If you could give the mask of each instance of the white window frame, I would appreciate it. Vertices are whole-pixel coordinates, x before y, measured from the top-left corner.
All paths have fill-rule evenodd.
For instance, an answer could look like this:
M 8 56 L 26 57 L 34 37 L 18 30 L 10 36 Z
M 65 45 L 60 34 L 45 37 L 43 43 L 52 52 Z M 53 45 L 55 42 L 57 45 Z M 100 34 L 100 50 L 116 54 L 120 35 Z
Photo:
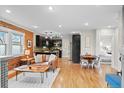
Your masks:
M 0 44 L 3 45 L 5 45 L 5 55 L 1 55 L 3 56 L 7 55 L 7 44 L 6 39 L 7 41 L 7 35 L 8 33 L 4 31 L 0 30 L 0 32 L 4 32 L 6 36 L 5 35 L 5 40 L 4 44 Z
M 6 55 L 17 56 L 25 55 L 24 54 L 24 46 L 25 38 L 25 34 L 21 32 L 18 32 L 14 30 L 8 29 L 10 28 L 0 27 L 0 31 L 5 32 L 7 32 L 7 36 L 5 37 L 7 37 L 6 41 L 7 39 L 6 43 L 7 41 L 6 48 L 7 48 L 6 51 Z M 12 55 L 12 34 L 14 33 L 20 35 L 24 36 L 23 37 L 22 48 L 22 53 L 21 53 L 17 55 Z
M 12 41 L 12 35 L 15 34 L 16 34 L 23 37 L 23 41 L 22 41 L 20 46 L 22 46 L 22 49 L 20 50 L 22 50 L 20 54 L 16 54 L 18 55 L 16 56 L 24 54 L 24 34 L 19 32 L 14 32 L 16 31 L 12 32 L 11 33 L 11 40 L 10 38 L 11 42 L 11 55 L 13 55 L 12 52 L 12 44 L 13 46 Z M 14 56 L 15 56 L 15 55 L 14 54 Z

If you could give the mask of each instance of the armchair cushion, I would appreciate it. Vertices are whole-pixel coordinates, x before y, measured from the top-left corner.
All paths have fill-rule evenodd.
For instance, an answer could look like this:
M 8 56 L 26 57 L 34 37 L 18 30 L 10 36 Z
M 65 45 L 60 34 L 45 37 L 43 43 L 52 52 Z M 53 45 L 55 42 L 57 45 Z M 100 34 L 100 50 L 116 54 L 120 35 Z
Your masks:
M 121 88 L 121 76 L 114 74 L 106 74 L 106 77 L 105 78 L 108 84 L 109 85 L 111 86 L 109 87 L 116 88 Z
M 46 62 L 50 61 L 49 60 L 50 55 L 46 55 Z
M 50 62 L 54 60 L 55 60 L 56 56 L 57 55 L 51 54 L 49 58 L 48 62 Z
M 35 60 L 35 63 L 38 64 L 44 65 L 48 65 L 52 68 L 54 69 L 58 67 L 58 61 L 57 56 L 53 54 L 49 55 L 43 55 L 45 54 L 41 55 L 43 54 L 39 54 L 36 56 L 34 56 Z
M 44 54 L 42 54 L 42 61 L 40 62 L 46 62 L 46 55 Z
M 35 63 L 39 63 L 42 62 L 42 55 L 39 54 L 35 56 L 34 55 Z
M 40 65 L 49 65 L 49 62 L 44 62 Z

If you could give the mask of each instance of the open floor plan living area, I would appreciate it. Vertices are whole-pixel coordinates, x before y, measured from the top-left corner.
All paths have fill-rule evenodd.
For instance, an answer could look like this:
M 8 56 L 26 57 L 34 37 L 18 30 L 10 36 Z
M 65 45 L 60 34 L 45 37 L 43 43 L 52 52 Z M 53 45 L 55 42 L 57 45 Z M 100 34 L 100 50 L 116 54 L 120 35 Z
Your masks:
M 0 88 L 124 88 L 124 5 L 0 5 Z

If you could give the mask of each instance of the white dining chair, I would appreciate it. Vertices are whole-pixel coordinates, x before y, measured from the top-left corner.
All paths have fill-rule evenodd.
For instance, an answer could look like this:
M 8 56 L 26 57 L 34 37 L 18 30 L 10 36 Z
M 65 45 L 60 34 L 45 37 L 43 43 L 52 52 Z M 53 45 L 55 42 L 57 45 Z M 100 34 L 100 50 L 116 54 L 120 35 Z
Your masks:
M 81 67 L 81 68 L 86 67 L 88 67 L 88 61 L 84 59 L 82 59 L 80 63 Z
M 94 60 L 93 60 L 92 64 L 92 68 L 95 67 L 100 68 L 101 64 L 100 66 L 100 56 L 96 56 L 98 57 Z

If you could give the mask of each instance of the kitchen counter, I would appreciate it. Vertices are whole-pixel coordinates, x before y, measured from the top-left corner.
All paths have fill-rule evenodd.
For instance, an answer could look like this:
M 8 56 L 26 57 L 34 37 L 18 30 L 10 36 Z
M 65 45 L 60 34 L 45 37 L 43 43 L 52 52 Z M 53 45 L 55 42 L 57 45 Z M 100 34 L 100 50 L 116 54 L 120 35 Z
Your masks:
M 34 55 L 40 54 L 44 54 L 49 55 L 50 54 L 54 54 L 60 57 L 61 59 L 62 52 L 58 50 L 56 51 L 37 51 L 33 52 L 36 54 Z

